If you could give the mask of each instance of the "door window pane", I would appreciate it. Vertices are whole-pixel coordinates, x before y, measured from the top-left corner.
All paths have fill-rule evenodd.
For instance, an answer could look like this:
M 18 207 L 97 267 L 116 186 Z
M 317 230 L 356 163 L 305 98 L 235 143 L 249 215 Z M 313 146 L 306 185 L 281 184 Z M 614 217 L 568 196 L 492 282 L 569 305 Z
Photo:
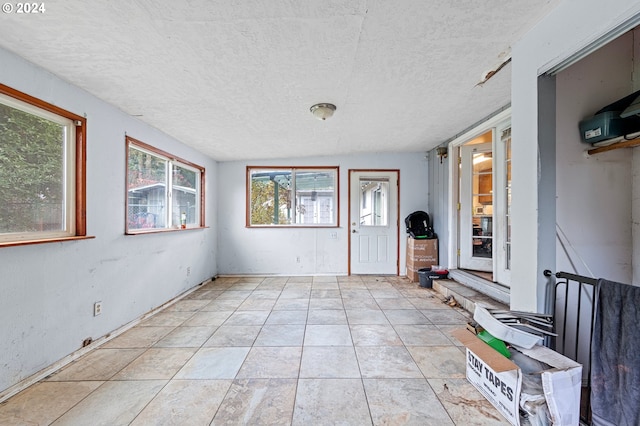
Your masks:
M 473 256 L 477 257 L 492 258 L 492 253 L 493 229 L 492 217 L 484 216 L 474 216 L 472 223 L 472 234 Z
M 389 206 L 388 202 L 389 198 L 389 183 L 388 178 L 382 178 L 378 179 L 369 177 L 360 179 L 360 194 L 362 201 L 360 211 L 360 226 L 388 226 L 388 222 Z M 368 203 L 364 200 L 371 200 Z
M 472 252 L 474 257 L 492 258 L 492 249 L 493 231 L 492 226 L 493 204 L 493 186 L 492 152 L 481 152 L 472 154 L 472 204 L 473 208 L 472 215 L 472 244 L 473 248 Z

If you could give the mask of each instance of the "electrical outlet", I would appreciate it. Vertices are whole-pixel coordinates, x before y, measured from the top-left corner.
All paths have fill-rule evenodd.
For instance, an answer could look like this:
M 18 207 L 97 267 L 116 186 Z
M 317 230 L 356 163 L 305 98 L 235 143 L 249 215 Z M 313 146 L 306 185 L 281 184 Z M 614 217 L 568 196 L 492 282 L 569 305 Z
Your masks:
M 301 261 L 300 256 L 297 256 L 296 259 L 296 263 L 300 263 Z
M 337 239 L 337 233 L 335 232 L 331 232 L 330 235 L 330 239 Z
M 191 267 L 190 266 L 186 268 L 186 275 L 189 276 L 190 276 L 191 271 Z
M 97 316 L 101 314 L 102 312 L 102 302 L 100 301 L 94 303 L 94 316 Z

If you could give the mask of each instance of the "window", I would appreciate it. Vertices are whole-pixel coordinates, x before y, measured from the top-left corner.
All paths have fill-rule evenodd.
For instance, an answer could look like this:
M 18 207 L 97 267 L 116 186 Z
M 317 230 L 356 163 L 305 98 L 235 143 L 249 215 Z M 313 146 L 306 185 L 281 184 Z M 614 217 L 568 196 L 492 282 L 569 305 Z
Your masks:
M 126 233 L 131 234 L 169 230 L 204 227 L 204 168 L 175 157 L 127 136 L 127 170 Z
M 360 177 L 360 188 L 362 200 L 362 205 L 360 213 L 360 226 L 388 226 L 388 212 L 389 208 L 388 204 L 389 196 L 389 178 Z M 371 206 L 368 206 L 366 199 L 371 199 Z
M 6 246 L 82 238 L 86 238 L 85 171 L 85 118 L 0 84 L 0 245 Z
M 338 226 L 338 167 L 301 167 L 297 168 L 283 167 L 262 168 L 258 167 L 247 167 L 247 226 L 303 226 L 316 227 L 320 226 L 333 227 Z

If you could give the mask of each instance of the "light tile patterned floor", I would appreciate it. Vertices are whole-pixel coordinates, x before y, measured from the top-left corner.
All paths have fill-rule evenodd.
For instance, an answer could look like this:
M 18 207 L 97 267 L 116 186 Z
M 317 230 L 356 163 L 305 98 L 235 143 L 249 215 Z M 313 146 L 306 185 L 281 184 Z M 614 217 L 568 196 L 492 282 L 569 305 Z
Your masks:
M 0 425 L 326 425 L 504 425 L 508 424 L 488 402 L 465 380 L 465 353 L 449 332 L 466 324 L 468 313 L 443 304 L 438 294 L 400 277 L 357 276 L 347 277 L 313 277 L 221 278 L 200 288 L 153 317 L 108 342 L 43 381 L 0 404 Z

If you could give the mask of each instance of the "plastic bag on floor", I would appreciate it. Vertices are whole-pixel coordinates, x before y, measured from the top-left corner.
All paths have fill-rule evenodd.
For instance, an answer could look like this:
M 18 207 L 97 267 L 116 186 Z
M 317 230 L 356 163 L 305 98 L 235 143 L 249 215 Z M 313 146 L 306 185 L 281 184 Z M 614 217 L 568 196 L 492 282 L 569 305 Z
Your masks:
M 512 356 L 511 359 L 521 370 L 522 374 L 522 389 L 520 399 L 520 408 L 527 414 L 527 418 L 531 426 L 549 426 L 552 424 L 550 414 L 544 393 L 541 372 L 551 367 L 547 364 L 531 358 L 512 348 L 511 351 Z
M 531 426 L 550 426 L 551 424 L 550 415 L 544 395 L 532 395 L 524 393 L 521 393 L 520 402 L 520 408 L 527 413 L 527 418 Z

